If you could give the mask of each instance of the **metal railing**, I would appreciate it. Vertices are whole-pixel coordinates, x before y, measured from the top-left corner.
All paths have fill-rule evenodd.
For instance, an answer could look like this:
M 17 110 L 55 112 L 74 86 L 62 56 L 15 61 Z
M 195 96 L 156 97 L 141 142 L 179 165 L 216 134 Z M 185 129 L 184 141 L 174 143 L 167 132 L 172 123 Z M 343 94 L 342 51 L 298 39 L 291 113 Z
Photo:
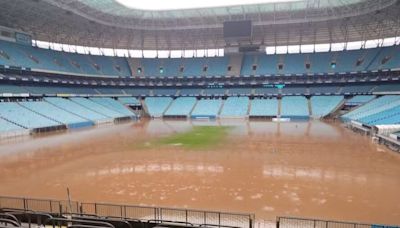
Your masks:
M 74 201 L 65 201 L 46 199 L 32 199 L 16 197 L 4 197 L 0 196 L 0 209 L 15 209 L 27 211 L 33 211 L 59 215 L 68 214 L 72 214 L 93 215 L 108 218 L 118 218 L 145 221 L 152 221 L 158 223 L 177 223 L 189 225 L 240 228 L 254 228 L 255 214 L 235 213 L 186 209 L 153 207 L 112 204 L 100 203 L 81 203 Z
M 46 199 L 36 199 L 16 197 L 6 197 L 0 196 L 0 208 L 18 209 L 28 211 L 42 212 L 54 214 L 77 213 L 79 212 L 79 203 L 75 201 L 70 201 L 72 202 L 65 201 Z
M 289 217 L 277 217 L 277 228 L 369 228 L 373 227 L 380 228 L 384 228 L 388 227 L 395 228 L 400 228 L 400 226 L 392 225 L 384 225 L 370 224 L 354 222 L 335 221 L 305 218 Z
M 254 214 L 234 213 L 226 212 L 208 211 L 187 209 L 167 208 L 148 207 L 142 206 L 121 205 L 97 203 L 81 203 L 81 213 L 88 214 L 92 214 L 105 217 L 119 217 L 129 219 L 149 220 L 161 222 L 173 222 L 197 225 L 204 225 L 224 227 L 233 227 L 254 228 Z

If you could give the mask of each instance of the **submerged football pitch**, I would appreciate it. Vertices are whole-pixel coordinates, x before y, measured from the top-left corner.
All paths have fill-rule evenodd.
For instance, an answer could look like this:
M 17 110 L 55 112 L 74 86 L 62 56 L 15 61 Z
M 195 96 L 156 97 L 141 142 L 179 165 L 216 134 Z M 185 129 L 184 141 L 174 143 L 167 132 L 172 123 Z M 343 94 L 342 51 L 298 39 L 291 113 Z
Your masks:
M 168 145 L 177 146 L 181 146 L 187 149 L 207 149 L 211 147 L 220 145 L 223 141 L 229 131 L 229 127 L 225 126 L 195 126 L 191 130 L 187 132 L 179 133 L 159 139 L 155 144 L 160 146 Z

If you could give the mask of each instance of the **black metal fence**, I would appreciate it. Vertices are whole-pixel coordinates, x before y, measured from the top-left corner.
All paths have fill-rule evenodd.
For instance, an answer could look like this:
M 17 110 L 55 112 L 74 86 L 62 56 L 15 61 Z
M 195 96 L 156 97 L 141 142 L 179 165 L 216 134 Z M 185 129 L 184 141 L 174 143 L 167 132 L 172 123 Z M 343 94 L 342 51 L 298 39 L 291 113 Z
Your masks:
M 207 211 L 187 209 L 167 208 L 163 208 L 139 206 L 93 203 L 81 203 L 81 213 L 107 217 L 120 217 L 130 219 L 149 220 L 163 222 L 168 222 L 166 221 L 183 223 L 195 225 L 203 225 L 223 227 L 233 227 L 254 228 L 254 214 L 246 214 L 225 212 Z
M 384 225 L 366 224 L 354 222 L 332 221 L 328 220 L 310 219 L 306 218 L 286 217 L 278 217 L 277 220 L 277 224 L 278 228 L 389 228 L 387 227 L 396 228 L 400 228 L 400 226 L 390 225 Z
M 203 226 L 253 228 L 255 219 L 254 214 L 248 214 L 212 211 L 207 211 L 187 209 L 166 208 L 139 206 L 98 203 L 81 203 L 74 201 L 65 201 L 45 199 L 33 199 L 13 197 L 4 197 L 0 196 L 0 209 L 15 209 L 61 215 L 70 213 L 81 214 L 94 215 L 102 217 L 112 217 L 136 220 L 159 222 L 168 222 L 181 223 L 191 225 Z
M 35 199 L 15 197 L 0 197 L 0 208 L 16 209 L 28 211 L 32 211 L 49 213 L 54 214 L 75 213 L 79 213 L 79 203 L 75 201 L 65 201 L 46 199 Z

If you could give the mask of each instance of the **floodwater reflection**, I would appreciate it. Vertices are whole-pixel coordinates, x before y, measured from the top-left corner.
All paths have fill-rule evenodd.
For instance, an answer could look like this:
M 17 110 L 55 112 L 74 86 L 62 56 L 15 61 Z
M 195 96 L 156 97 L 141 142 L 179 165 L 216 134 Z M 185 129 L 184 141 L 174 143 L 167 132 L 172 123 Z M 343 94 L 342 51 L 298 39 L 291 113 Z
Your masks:
M 369 138 L 358 135 L 342 127 L 340 123 L 315 121 L 280 123 L 234 119 L 203 121 L 159 120 L 155 119 L 113 126 L 106 126 L 90 129 L 0 142 L 0 195 L 65 199 L 67 186 L 71 191 L 73 199 L 81 201 L 106 202 L 141 205 L 153 205 L 171 207 L 184 207 L 204 209 L 256 213 L 257 218 L 270 219 L 283 215 L 395 224 L 400 224 L 400 157 L 384 148 L 371 142 Z M 157 138 L 189 130 L 199 125 L 232 126 L 222 144 L 212 148 L 193 150 L 174 145 L 155 147 L 140 146 Z

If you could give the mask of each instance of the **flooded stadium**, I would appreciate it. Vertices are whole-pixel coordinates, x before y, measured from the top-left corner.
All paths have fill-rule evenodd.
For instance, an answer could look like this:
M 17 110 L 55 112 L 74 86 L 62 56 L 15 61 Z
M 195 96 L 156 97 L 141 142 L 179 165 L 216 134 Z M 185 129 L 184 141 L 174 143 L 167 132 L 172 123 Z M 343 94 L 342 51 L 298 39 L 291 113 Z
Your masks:
M 274 220 L 276 216 L 295 216 L 389 224 L 400 224 L 400 156 L 384 147 L 373 143 L 370 138 L 355 134 L 337 122 L 324 122 L 318 121 L 281 123 L 229 119 L 213 121 L 142 120 L 138 122 L 76 131 L 72 133 L 60 133 L 2 141 L 0 147 L 0 195 L 63 199 L 67 198 L 67 187 L 71 192 L 72 199 L 84 202 L 108 202 L 124 204 L 145 205 L 255 213 L 258 219 Z M 151 146 L 155 139 L 190 130 L 199 125 L 213 125 L 230 126 L 227 137 L 220 144 L 204 149 L 187 149 L 178 143 L 165 146 Z

